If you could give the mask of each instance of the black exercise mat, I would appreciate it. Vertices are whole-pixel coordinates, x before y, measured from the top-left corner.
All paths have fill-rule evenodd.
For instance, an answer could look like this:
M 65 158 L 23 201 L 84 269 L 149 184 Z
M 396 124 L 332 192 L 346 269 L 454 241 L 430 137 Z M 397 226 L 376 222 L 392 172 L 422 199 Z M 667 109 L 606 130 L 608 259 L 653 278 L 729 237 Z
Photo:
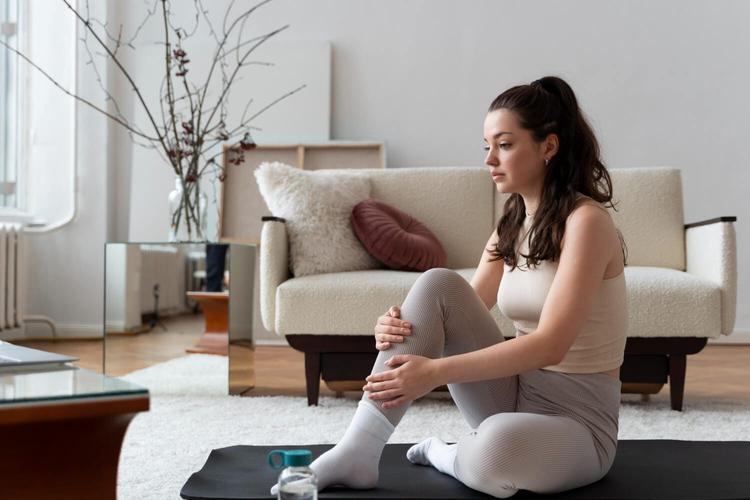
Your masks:
M 562 493 L 543 495 L 521 490 L 511 498 L 630 500 L 634 499 L 719 500 L 750 499 L 750 441 L 620 440 L 615 461 L 607 476 L 595 483 Z M 266 454 L 273 449 L 310 449 L 315 458 L 333 445 L 302 445 L 298 446 L 235 446 L 213 450 L 203 468 L 191 476 L 182 489 L 181 497 L 188 500 L 210 500 L 271 499 L 270 487 L 276 482 L 279 472 L 267 466 Z M 381 461 L 378 487 L 371 490 L 352 490 L 331 486 L 319 494 L 319 498 L 416 499 L 458 499 L 493 498 L 464 486 L 460 482 L 429 467 L 413 465 L 404 457 L 411 444 L 390 444 L 385 447 Z

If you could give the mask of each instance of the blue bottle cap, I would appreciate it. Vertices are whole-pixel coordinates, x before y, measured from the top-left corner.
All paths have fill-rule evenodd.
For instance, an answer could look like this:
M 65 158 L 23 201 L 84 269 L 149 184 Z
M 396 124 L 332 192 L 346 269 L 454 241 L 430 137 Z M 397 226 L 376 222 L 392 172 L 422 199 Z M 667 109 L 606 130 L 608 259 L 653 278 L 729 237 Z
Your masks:
M 302 466 L 308 466 L 312 461 L 312 455 L 311 451 L 302 449 L 296 450 L 273 450 L 267 455 L 267 459 L 270 466 L 275 469 L 291 466 L 297 467 Z M 280 460 L 278 463 L 274 461 L 275 456 L 280 456 Z

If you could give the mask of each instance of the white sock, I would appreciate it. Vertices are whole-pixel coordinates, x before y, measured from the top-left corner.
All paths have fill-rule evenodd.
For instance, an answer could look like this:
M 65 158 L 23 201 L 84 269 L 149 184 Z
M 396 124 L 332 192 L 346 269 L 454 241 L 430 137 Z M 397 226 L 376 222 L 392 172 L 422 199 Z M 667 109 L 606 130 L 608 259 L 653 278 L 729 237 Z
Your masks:
M 431 465 L 439 471 L 456 478 L 454 467 L 457 451 L 457 444 L 447 444 L 438 438 L 432 437 L 414 445 L 407 450 L 407 458 L 412 464 Z
M 385 416 L 372 404 L 365 401 L 359 401 L 357 410 L 344 435 L 336 445 L 313 461 L 310 467 L 317 476 L 319 491 L 330 485 L 342 485 L 356 489 L 367 489 L 374 488 L 377 484 L 379 473 L 379 462 L 383 449 L 395 428 Z M 278 483 L 271 488 L 271 494 L 275 495 L 278 490 Z

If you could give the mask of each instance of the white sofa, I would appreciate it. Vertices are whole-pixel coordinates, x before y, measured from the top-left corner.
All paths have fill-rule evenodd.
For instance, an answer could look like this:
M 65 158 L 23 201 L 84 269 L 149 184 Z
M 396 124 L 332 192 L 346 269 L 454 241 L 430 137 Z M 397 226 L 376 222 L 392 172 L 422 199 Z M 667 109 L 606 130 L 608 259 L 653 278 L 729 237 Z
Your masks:
M 665 383 L 669 377 L 672 409 L 682 409 L 686 355 L 701 351 L 709 339 L 731 334 L 734 325 L 736 302 L 736 246 L 734 226 L 735 217 L 720 217 L 692 224 L 684 224 L 680 169 L 667 167 L 610 169 L 617 211 L 609 209 L 628 246 L 628 265 L 625 270 L 629 301 L 629 327 L 626 357 L 621 370 L 622 383 Z M 327 381 L 362 379 L 368 374 L 375 356 L 373 328 L 377 318 L 392 305 L 401 303 L 420 273 L 379 269 L 292 277 L 288 264 L 288 239 L 284 218 L 263 217 L 260 259 L 260 307 L 264 327 L 286 338 L 292 347 L 305 352 L 308 403 L 317 405 L 320 375 Z M 447 266 L 470 281 L 489 235 L 496 226 L 507 196 L 497 192 L 484 167 L 426 167 L 422 168 L 356 169 L 369 176 L 373 197 L 404 210 L 425 224 L 440 240 L 448 254 Z M 491 311 L 506 339 L 515 338 L 513 323 L 494 307 Z

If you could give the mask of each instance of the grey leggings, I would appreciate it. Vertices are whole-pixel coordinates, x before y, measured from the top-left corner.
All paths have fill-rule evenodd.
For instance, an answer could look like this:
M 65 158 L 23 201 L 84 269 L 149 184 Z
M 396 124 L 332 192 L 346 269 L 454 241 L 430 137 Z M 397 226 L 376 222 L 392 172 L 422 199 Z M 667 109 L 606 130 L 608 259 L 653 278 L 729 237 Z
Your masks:
M 609 471 L 616 454 L 621 381 L 605 374 L 573 374 L 537 369 L 504 378 L 447 385 L 452 397 L 472 431 L 459 439 L 454 467 L 457 478 L 469 487 L 500 498 L 506 498 L 523 489 L 538 493 L 554 493 L 580 487 L 599 480 Z M 454 355 L 484 348 L 505 340 L 493 317 L 469 283 L 455 271 L 443 268 L 433 268 L 420 275 L 401 306 L 401 319 L 412 323 L 412 334 L 377 356 L 372 373 L 386 371 L 385 361 L 396 354 L 416 354 L 432 358 Z M 383 410 L 380 402 L 369 399 L 366 392 L 363 399 L 377 406 L 395 426 L 410 405 Z

